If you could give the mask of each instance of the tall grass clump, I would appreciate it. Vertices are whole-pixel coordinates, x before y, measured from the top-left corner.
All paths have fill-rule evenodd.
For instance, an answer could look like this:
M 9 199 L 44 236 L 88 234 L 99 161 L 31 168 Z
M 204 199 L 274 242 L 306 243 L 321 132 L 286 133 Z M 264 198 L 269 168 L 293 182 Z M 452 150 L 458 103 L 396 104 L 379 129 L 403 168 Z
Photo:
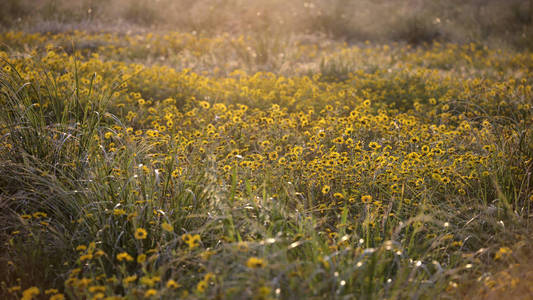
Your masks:
M 97 148 L 93 138 L 103 124 L 102 120 L 108 95 L 94 95 L 91 85 L 86 88 L 87 94 L 81 95 L 78 81 L 72 82 L 72 93 L 67 97 L 59 96 L 59 87 L 54 85 L 55 78 L 46 73 L 38 74 L 42 78 L 32 81 L 26 81 L 11 64 L 7 64 L 0 75 L 2 96 L 1 101 L 1 118 L 3 142 L 7 147 L 2 153 L 1 165 L 2 223 L 8 232 L 16 232 L 25 238 L 16 240 L 3 233 L 2 242 L 10 247 L 3 248 L 3 258 L 20 267 L 23 273 L 13 273 L 7 269 L 2 280 L 20 278 L 36 284 L 51 283 L 52 278 L 61 277 L 60 270 L 64 269 L 64 264 L 72 254 L 73 235 L 76 231 L 75 219 L 83 214 L 83 199 L 80 195 L 84 189 L 83 180 L 89 178 L 88 167 L 89 158 Z M 41 222 L 31 222 L 32 215 Z

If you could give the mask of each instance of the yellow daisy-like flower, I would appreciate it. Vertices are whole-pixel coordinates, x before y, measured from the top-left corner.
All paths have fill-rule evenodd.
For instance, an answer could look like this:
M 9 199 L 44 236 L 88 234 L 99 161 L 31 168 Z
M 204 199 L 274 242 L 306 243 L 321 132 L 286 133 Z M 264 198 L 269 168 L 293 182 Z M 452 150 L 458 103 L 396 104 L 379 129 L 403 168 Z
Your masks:
M 262 268 L 266 266 L 267 265 L 266 263 L 263 259 L 255 257 L 251 257 L 248 259 L 246 264 L 248 268 L 255 269 Z
M 494 258 L 497 260 L 498 260 L 512 253 L 512 250 L 508 247 L 501 247 L 496 253 Z
M 174 229 L 172 225 L 166 222 L 164 224 L 163 222 L 161 226 L 163 230 L 169 232 L 173 232 L 173 228 Z
M 45 290 L 45 295 L 56 294 L 59 292 L 57 289 L 54 289 L 53 288 Z
M 135 239 L 141 240 L 146 238 L 147 236 L 147 231 L 145 229 L 141 228 L 137 228 L 137 229 L 134 235 L 135 237 Z
M 247 252 L 248 250 L 248 244 L 245 242 L 239 242 L 237 245 L 237 249 L 242 252 Z
M 167 281 L 166 286 L 167 288 L 176 289 L 180 287 L 180 284 L 175 281 L 171 279 Z
M 65 298 L 64 294 L 58 293 L 60 294 L 56 294 L 50 297 L 50 300 L 65 300 Z
M 175 169 L 171 174 L 172 178 L 176 178 L 179 177 L 180 173 L 181 175 L 181 170 L 179 169 Z
M 157 290 L 153 289 L 149 289 L 145 292 L 144 296 L 145 298 L 149 298 L 155 296 L 157 294 Z
M 39 218 L 43 217 L 43 218 L 47 217 L 47 214 L 43 212 L 35 212 L 34 214 L 33 212 L 33 217 L 35 218 Z
M 321 190 L 323 194 L 325 194 L 330 193 L 328 192 L 332 189 L 331 188 L 329 185 L 325 185 L 321 188 L 323 189 Z
M 258 289 L 258 294 L 260 299 L 264 299 L 271 293 L 271 289 L 270 288 L 266 286 L 263 286 Z
M 338 144 L 342 144 L 344 143 L 344 139 L 342 137 L 338 137 L 334 139 L 333 142 L 334 143 Z
M 293 155 L 299 156 L 300 155 L 303 153 L 303 148 L 300 146 L 295 146 L 292 150 Z
M 210 103 L 206 101 L 200 101 L 199 103 L 201 107 L 205 109 L 209 109 L 210 107 Z
M 382 147 L 379 144 L 375 142 L 370 142 L 369 144 L 369 148 L 373 149 L 371 150 L 376 150 Z
M 133 257 L 131 257 L 127 252 L 123 252 L 118 254 L 117 255 L 117 260 L 120 261 L 124 261 L 122 260 L 129 261 L 133 261 Z
M 146 254 L 140 254 L 139 256 L 138 254 L 137 261 L 140 265 L 141 264 L 145 262 L 147 257 Z
M 21 286 L 17 285 L 18 286 L 13 286 L 7 289 L 9 293 L 13 293 L 21 290 Z
M 91 260 L 93 257 L 94 256 L 90 253 L 80 256 L 80 261 L 82 262 L 87 260 Z
M 128 285 L 128 284 L 133 282 L 137 280 L 137 275 L 131 275 L 133 276 L 128 276 L 123 279 L 123 283 L 124 285 Z
M 189 249 L 192 249 L 198 246 L 199 246 L 200 238 L 200 237 L 198 234 L 194 235 L 189 234 L 186 234 L 182 235 L 182 240 L 189 245 Z
M 344 199 L 344 195 L 341 193 L 337 193 L 339 192 L 335 193 L 334 194 L 333 196 L 337 199 L 341 200 Z
M 368 195 L 364 195 L 363 197 L 362 195 L 361 201 L 366 204 L 370 203 L 372 200 L 372 196 Z
M 126 214 L 125 210 L 121 209 L 115 209 L 114 208 L 113 213 L 116 216 L 120 216 Z
M 101 286 L 97 285 L 98 286 L 93 286 L 89 287 L 89 292 L 93 293 L 100 292 L 105 292 L 106 288 L 105 286 Z
M 197 290 L 199 293 L 203 293 L 207 287 L 208 285 L 207 281 L 204 280 L 200 281 L 197 285 Z
M 40 294 L 40 292 L 39 288 L 35 287 L 31 287 L 23 291 L 21 300 L 29 300 L 34 299 L 34 297 Z
M 278 153 L 275 151 L 271 152 L 270 152 L 268 156 L 270 160 L 277 160 L 278 158 Z
M 76 248 L 77 251 L 83 251 L 87 249 L 87 246 L 83 245 L 78 245 Z

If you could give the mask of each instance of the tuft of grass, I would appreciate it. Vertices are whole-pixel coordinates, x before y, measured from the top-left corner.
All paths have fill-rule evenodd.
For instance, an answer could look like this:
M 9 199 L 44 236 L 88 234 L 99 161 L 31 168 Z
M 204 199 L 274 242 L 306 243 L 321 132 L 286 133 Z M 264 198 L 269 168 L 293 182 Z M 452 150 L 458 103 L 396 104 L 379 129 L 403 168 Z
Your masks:
M 17 231 L 32 236 L 30 240 L 16 241 L 8 235 L 2 234 L 2 244 L 6 243 L 10 244 L 10 250 L 1 257 L 17 265 L 24 273 L 4 273 L 2 280 L 9 282 L 15 278 L 19 278 L 35 285 L 56 285 L 66 267 L 65 262 L 72 258 L 72 246 L 76 239 L 76 231 L 75 220 L 84 214 L 82 193 L 85 188 L 83 182 L 89 177 L 87 173 L 88 159 L 98 149 L 92 137 L 103 127 L 102 119 L 109 96 L 105 94 L 97 95 L 92 94 L 92 81 L 88 88 L 88 95 L 82 97 L 79 92 L 81 85 L 77 79 L 73 84 L 73 88 L 68 99 L 58 96 L 58 88 L 54 83 L 56 79 L 47 74 L 40 74 L 42 81 L 32 82 L 26 82 L 14 67 L 9 73 L 0 72 L 0 82 L 2 93 L 2 110 L 0 117 L 4 132 L 3 141 L 11 148 L 6 152 L 2 152 L 0 171 L 2 186 L 0 192 L 2 196 L 2 213 L 0 217 L 9 232 Z M 41 224 L 50 230 L 44 232 L 41 227 L 30 224 L 20 216 L 32 212 L 41 212 L 45 214 Z M 48 85 L 41 86 L 43 81 Z M 50 103 L 45 107 L 41 104 Z

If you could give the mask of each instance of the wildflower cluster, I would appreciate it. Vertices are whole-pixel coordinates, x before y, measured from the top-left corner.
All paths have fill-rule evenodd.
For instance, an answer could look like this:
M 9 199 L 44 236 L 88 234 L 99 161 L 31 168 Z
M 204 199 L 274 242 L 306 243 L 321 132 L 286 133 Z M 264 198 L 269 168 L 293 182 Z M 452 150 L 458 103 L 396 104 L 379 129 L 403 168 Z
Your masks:
M 211 39 L 176 33 L 127 36 L 81 33 L 48 35 L 7 32 L 0 35 L 0 42 L 12 46 L 0 52 L 2 75 L 0 160 L 5 177 L 1 191 L 14 214 L 4 217 L 10 220 L 2 261 L 2 290 L 11 295 L 28 299 L 44 294 L 51 299 L 65 297 L 94 299 L 129 298 L 222 297 L 231 298 L 347 295 L 365 297 L 408 297 L 416 288 L 418 296 L 453 290 L 451 274 L 480 275 L 483 264 L 512 260 L 513 244 L 525 248 L 521 231 L 506 230 L 505 223 L 513 221 L 516 229 L 530 212 L 533 123 L 533 55 L 493 49 L 476 45 L 436 45 L 415 49 L 400 45 L 351 47 L 339 43 L 328 47 L 294 45 L 294 69 L 284 72 L 256 72 L 262 66 L 240 56 L 232 67 L 223 49 L 249 50 L 247 38 L 223 36 Z M 50 264 L 67 275 L 65 281 L 52 286 L 28 286 L 24 281 L 24 259 L 31 244 L 44 256 L 60 248 L 63 254 Z M 93 42 L 100 46 L 63 51 L 60 47 L 72 39 Z M 31 190 L 20 174 L 35 180 L 34 199 L 21 192 Z M 351 64 L 348 72 L 336 63 L 366 61 L 366 65 Z M 433 285 L 420 287 L 419 282 L 431 280 Z M 315 64 L 310 73 L 303 65 Z M 160 63 L 149 63 L 155 58 L 163 58 Z

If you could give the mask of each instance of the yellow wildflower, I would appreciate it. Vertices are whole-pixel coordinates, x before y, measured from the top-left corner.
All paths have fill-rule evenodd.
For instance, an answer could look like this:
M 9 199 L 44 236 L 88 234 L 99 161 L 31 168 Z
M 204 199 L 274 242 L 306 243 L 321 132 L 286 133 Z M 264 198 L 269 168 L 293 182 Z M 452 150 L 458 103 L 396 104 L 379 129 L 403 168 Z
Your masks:
M 163 222 L 161 226 L 163 230 L 169 232 L 173 232 L 174 229 L 172 225 L 166 222 L 164 224 Z
M 322 188 L 322 194 L 326 194 L 329 193 L 329 192 L 331 189 L 329 185 L 324 185 Z
M 141 240 L 146 238 L 147 236 L 147 231 L 145 229 L 141 228 L 137 228 L 137 229 L 134 235 L 136 239 Z
M 255 257 L 250 257 L 247 261 L 247 263 L 246 264 L 248 268 L 256 269 L 265 267 L 266 266 L 266 262 L 263 259 Z
M 153 289 L 149 289 L 145 292 L 144 296 L 145 298 L 149 298 L 155 296 L 157 294 L 157 290 Z
M 40 294 L 40 289 L 34 286 L 23 291 L 21 300 L 29 300 L 34 299 L 34 297 Z
M 122 260 L 129 261 L 133 261 L 133 257 L 131 257 L 127 252 L 123 252 L 118 254 L 117 255 L 117 260 L 120 261 L 124 261 Z
M 180 284 L 175 281 L 171 279 L 167 281 L 166 286 L 167 288 L 176 289 L 180 287 Z

